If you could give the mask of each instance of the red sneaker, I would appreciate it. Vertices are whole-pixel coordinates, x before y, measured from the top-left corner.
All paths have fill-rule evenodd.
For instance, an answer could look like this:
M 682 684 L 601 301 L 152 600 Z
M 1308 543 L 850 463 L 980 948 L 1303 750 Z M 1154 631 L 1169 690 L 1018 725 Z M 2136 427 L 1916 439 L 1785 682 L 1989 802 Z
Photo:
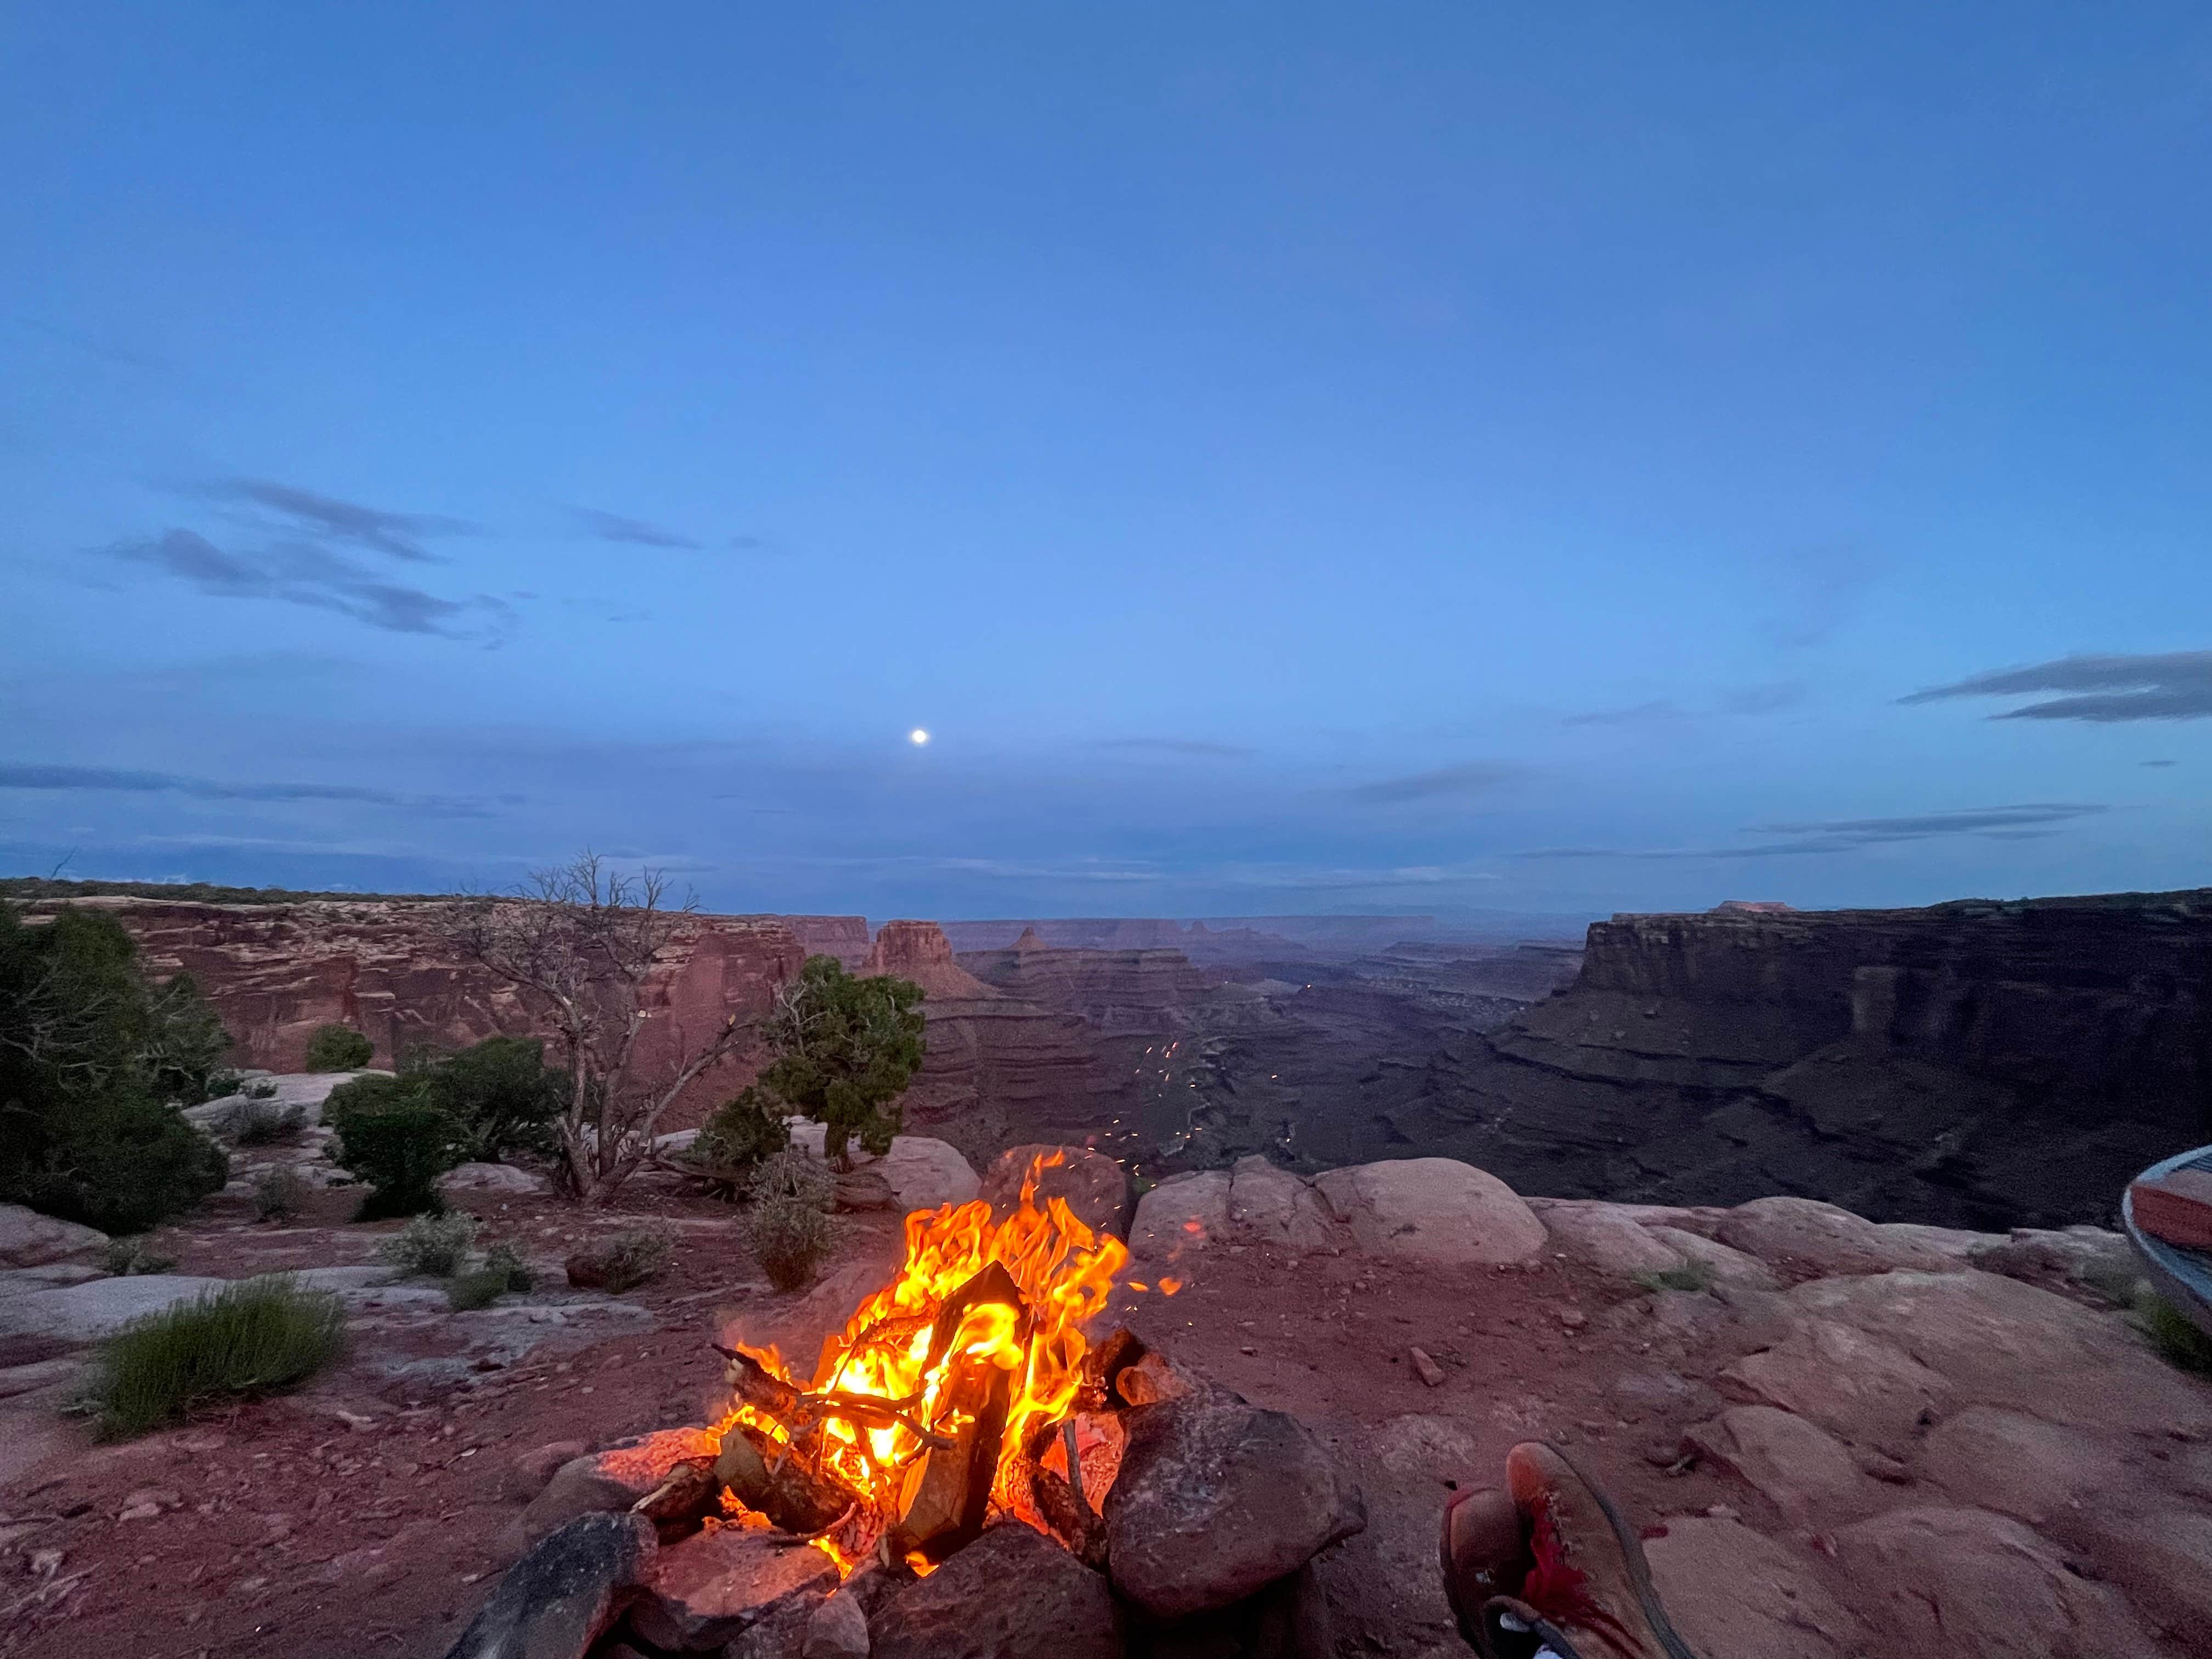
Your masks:
M 1697 1659 L 1670 1625 L 1656 1595 L 1638 1534 L 1600 1489 L 1557 1448 L 1539 1443 L 1522 1443 L 1508 1454 L 1506 1490 L 1486 1489 L 1455 1497 L 1445 1512 L 1440 1548 L 1446 1594 L 1464 1638 L 1486 1659 L 1530 1659 L 1547 1648 L 1559 1659 Z

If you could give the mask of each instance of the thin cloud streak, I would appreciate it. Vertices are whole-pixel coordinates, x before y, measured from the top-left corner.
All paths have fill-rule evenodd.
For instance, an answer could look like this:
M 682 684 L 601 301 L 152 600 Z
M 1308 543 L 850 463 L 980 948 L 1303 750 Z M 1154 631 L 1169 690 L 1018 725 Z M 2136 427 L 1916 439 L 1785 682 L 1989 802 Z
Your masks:
M 249 502 L 276 514 L 302 532 L 352 544 L 410 562 L 447 562 L 422 544 L 427 536 L 476 534 L 479 527 L 466 521 L 439 515 L 405 514 L 371 507 L 264 478 L 234 478 L 207 485 L 199 492 L 214 498 Z
M 1367 805 L 1393 805 L 1489 794 L 1526 776 L 1528 769 L 1508 763 L 1474 762 L 1353 787 L 1340 792 L 1344 797 Z
M 586 507 L 574 507 L 569 510 L 586 532 L 598 538 L 612 543 L 672 550 L 698 550 L 704 545 L 696 539 L 639 519 Z
M 489 802 L 463 798 L 412 795 L 356 786 L 310 783 L 234 784 L 155 771 L 25 763 L 0 763 L 0 789 L 54 792 L 86 791 L 135 793 L 177 793 L 208 800 L 264 802 L 344 802 L 384 805 L 438 817 L 485 817 L 495 816 Z
M 1993 720 L 2071 720 L 2098 724 L 2212 718 L 2212 650 L 2149 654 L 2075 654 L 2042 664 L 1977 675 L 1950 684 L 1922 690 L 1897 700 L 1907 706 L 1965 697 L 2004 697 L 2055 692 L 2069 694 L 1990 715 Z
M 1163 738 L 1133 737 L 1098 740 L 1092 747 L 1109 751 L 1148 752 L 1193 758 L 1243 759 L 1250 757 L 1257 752 L 1253 748 L 1206 740 Z
M 1944 836 L 1967 836 L 2001 840 L 2039 839 L 2056 835 L 2064 824 L 2110 810 L 2100 804 L 2038 803 L 1898 817 L 1759 825 L 1747 833 L 1788 836 L 1791 839 L 1729 847 L 1657 848 L 1564 848 L 1534 849 L 1510 855 L 1521 860 L 1741 860 L 1856 851 L 1869 847 L 1918 842 Z

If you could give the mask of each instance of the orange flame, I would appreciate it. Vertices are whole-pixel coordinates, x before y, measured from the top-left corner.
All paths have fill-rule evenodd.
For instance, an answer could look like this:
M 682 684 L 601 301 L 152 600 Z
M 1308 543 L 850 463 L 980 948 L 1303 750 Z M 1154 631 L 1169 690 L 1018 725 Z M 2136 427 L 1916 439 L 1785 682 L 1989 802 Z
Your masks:
M 952 1435 L 968 1419 L 942 1396 L 955 1362 L 985 1363 L 1017 1374 L 994 1484 L 994 1497 L 1009 1504 L 1006 1476 L 1033 1426 L 1065 1418 L 1075 1403 L 1088 1345 L 1081 1327 L 1104 1307 L 1129 1251 L 1121 1239 L 1097 1234 L 1058 1196 L 1036 1200 L 1039 1176 L 1065 1158 L 1058 1152 L 1038 1157 L 1024 1176 L 1018 1206 L 1003 1223 L 994 1221 L 991 1204 L 981 1200 L 907 1216 L 905 1262 L 894 1281 L 860 1303 L 839 1337 L 828 1343 L 811 1383 L 815 1394 L 832 1391 L 885 1401 L 933 1434 Z M 903 1425 L 863 1424 L 833 1413 L 822 1420 L 822 1464 L 862 1496 L 879 1520 L 895 1512 L 906 1472 L 924 1449 L 924 1442 Z M 1018 1314 L 1000 1303 L 981 1303 L 966 1310 L 938 1364 L 928 1364 L 933 1323 L 946 1302 L 994 1261 L 1002 1264 L 1019 1288 L 1030 1322 L 1025 1342 Z M 750 1403 L 738 1401 L 720 1428 L 741 1420 L 787 1444 L 789 1429 Z M 802 1387 L 775 1352 L 744 1349 L 781 1380 Z M 842 1567 L 850 1569 L 846 1552 L 832 1543 L 825 1546 Z

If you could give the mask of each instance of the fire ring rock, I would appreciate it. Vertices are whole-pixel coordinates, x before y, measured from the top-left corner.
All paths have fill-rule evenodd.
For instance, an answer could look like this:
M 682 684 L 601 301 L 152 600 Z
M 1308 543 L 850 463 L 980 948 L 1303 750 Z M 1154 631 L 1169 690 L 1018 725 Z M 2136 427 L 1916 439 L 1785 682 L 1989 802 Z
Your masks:
M 1118 1593 L 1158 1619 L 1177 1619 L 1229 1606 L 1297 1570 L 1327 1546 L 1364 1528 L 1363 1497 L 1301 1423 L 1285 1413 L 1257 1408 L 1229 1392 L 1218 1389 L 1133 1409 L 1125 1415 L 1129 1436 L 1119 1472 L 1104 1504 L 1110 1573 Z
M 1116 1608 L 1105 1577 L 1085 1566 L 1061 1547 L 1020 1522 L 1006 1522 L 986 1530 L 977 1540 L 951 1556 L 931 1575 L 900 1591 L 872 1617 L 873 1659 L 1121 1659 L 1124 1650 L 1116 1626 Z
M 583 1516 L 550 1534 L 502 1577 L 491 1596 L 446 1656 L 452 1659 L 580 1659 L 614 1619 L 623 1595 L 646 1580 L 656 1552 L 654 1528 L 644 1517 L 624 1514 Z
M 645 1594 L 629 1616 L 637 1635 L 658 1647 L 682 1651 L 708 1651 L 722 1648 L 751 1628 L 826 1597 L 838 1585 L 837 1570 L 825 1553 L 785 1534 L 734 1526 L 719 1526 L 660 1552 L 648 1577 Z

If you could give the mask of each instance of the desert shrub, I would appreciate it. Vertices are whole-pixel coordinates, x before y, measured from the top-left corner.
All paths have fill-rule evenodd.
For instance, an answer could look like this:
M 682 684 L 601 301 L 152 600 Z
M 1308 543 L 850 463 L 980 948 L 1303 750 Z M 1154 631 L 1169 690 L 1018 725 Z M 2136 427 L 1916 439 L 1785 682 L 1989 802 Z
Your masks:
M 1634 1280 L 1647 1291 L 1696 1293 L 1709 1291 L 1717 1281 L 1717 1273 L 1711 1263 L 1693 1259 L 1676 1267 L 1637 1273 Z
M 127 1237 L 111 1239 L 105 1251 L 104 1266 L 109 1273 L 120 1276 L 164 1273 L 177 1265 L 175 1257 L 160 1253 L 144 1237 Z
M 305 1108 L 300 1105 L 281 1105 L 272 1098 L 248 1097 L 238 1101 L 222 1115 L 222 1133 L 239 1146 L 268 1146 L 295 1140 L 306 1124 Z
M 257 1218 L 264 1221 L 285 1219 L 296 1216 L 303 1208 L 311 1189 L 308 1182 L 295 1170 L 283 1165 L 266 1169 L 256 1181 L 252 1194 Z
M 149 994 L 146 1059 L 154 1091 L 160 1098 L 183 1105 L 197 1104 L 225 1093 L 230 1074 L 222 1063 L 234 1043 L 190 973 L 179 973 Z
M 757 1085 L 750 1085 L 711 1113 L 684 1159 L 711 1188 L 727 1196 L 748 1188 L 761 1162 L 783 1151 L 790 1144 L 785 1103 Z
M 533 1278 L 512 1245 L 502 1242 L 490 1248 L 479 1266 L 453 1276 L 447 1286 L 448 1304 L 453 1312 L 474 1310 L 491 1306 L 502 1293 L 528 1291 Z
M 615 1235 L 571 1258 L 570 1282 L 592 1285 L 617 1294 L 628 1291 L 647 1281 L 657 1273 L 672 1249 L 672 1241 L 664 1231 L 641 1228 Z
M 237 1070 L 225 1067 L 211 1073 L 207 1085 L 207 1097 L 211 1100 L 245 1092 L 247 1080 Z
M 264 1077 L 246 1081 L 240 1091 L 249 1100 L 259 1101 L 274 1099 L 279 1091 L 274 1079 Z
M 461 1160 L 465 1138 L 461 1128 L 419 1079 L 369 1076 L 334 1088 L 324 1107 L 323 1120 L 338 1132 L 335 1161 L 372 1188 L 358 1212 L 361 1218 L 439 1212 L 444 1208 L 436 1180 Z
M 888 975 L 853 977 L 833 956 L 808 957 L 797 980 L 779 992 L 764 1033 L 775 1058 L 763 1070 L 761 1082 L 769 1092 L 825 1127 L 825 1157 L 840 1169 L 848 1168 L 848 1140 L 856 1137 L 866 1151 L 883 1154 L 902 1126 L 900 1097 L 926 1052 L 922 988 L 911 981 Z
M 790 1193 L 778 1192 L 757 1202 L 745 1217 L 747 1242 L 773 1285 L 782 1291 L 796 1290 L 810 1282 L 821 1260 L 829 1253 L 832 1241 L 831 1223 L 820 1206 Z
M 760 1162 L 748 1186 L 748 1197 L 755 1205 L 786 1198 L 825 1213 L 834 1207 L 836 1179 L 827 1165 L 797 1147 L 788 1147 Z
M 169 1103 L 178 1093 L 197 1097 L 214 1068 L 208 1052 L 221 1033 L 189 985 L 152 986 L 141 974 L 131 939 L 113 916 L 66 909 L 40 927 L 26 927 L 10 906 L 0 905 L 0 1198 L 118 1234 L 145 1231 L 220 1189 L 228 1176 L 225 1154 Z
M 380 1248 L 380 1256 L 407 1273 L 450 1278 L 462 1267 L 475 1241 L 478 1224 L 475 1218 L 463 1211 L 442 1214 L 417 1216 Z
M 569 1090 L 569 1074 L 544 1066 L 542 1039 L 496 1036 L 453 1054 L 419 1050 L 410 1055 L 401 1075 L 418 1079 L 461 1128 L 465 1160 L 498 1161 L 510 1149 L 550 1153 L 558 1146 L 553 1126 L 566 1103 Z
M 319 1025 L 311 1036 L 306 1049 L 304 1066 L 310 1073 L 357 1070 L 368 1066 L 374 1056 L 374 1046 L 367 1036 L 346 1024 L 334 1023 Z
M 2146 1283 L 2136 1292 L 2134 1311 L 2136 1322 L 2160 1356 L 2178 1368 L 2199 1374 L 2212 1375 L 2212 1338 L 2158 1295 Z
M 337 1357 L 343 1345 L 343 1308 L 337 1296 L 303 1291 L 286 1278 L 246 1280 L 137 1322 L 111 1339 L 103 1350 L 92 1395 L 100 1435 L 112 1439 L 141 1433 L 179 1419 L 196 1406 L 220 1397 L 277 1391 L 307 1379 Z

